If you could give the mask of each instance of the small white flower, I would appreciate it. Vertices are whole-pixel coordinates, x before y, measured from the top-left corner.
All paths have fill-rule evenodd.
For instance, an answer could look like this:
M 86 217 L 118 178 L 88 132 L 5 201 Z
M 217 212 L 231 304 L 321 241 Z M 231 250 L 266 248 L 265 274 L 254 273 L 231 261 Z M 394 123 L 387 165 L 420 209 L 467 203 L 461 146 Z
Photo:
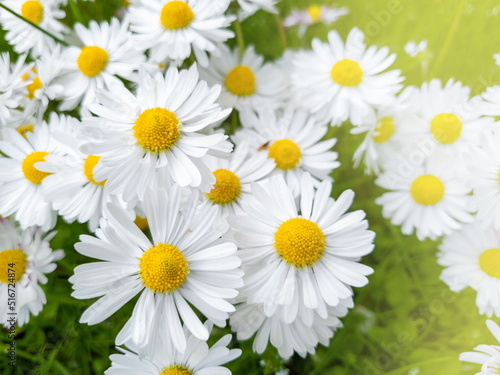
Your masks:
M 0 55 L 0 126 L 5 125 L 15 113 L 15 109 L 20 106 L 23 99 L 27 94 L 27 87 L 30 81 L 26 79 L 28 72 L 32 65 L 25 65 L 26 56 L 24 55 L 19 57 L 13 66 L 10 61 L 10 56 L 8 52 L 5 52 Z
M 16 323 L 19 327 L 25 324 L 30 320 L 30 315 L 37 316 L 46 302 L 46 296 L 39 284 L 47 284 L 47 274 L 55 270 L 56 266 L 54 262 L 60 260 L 64 255 L 62 250 L 52 251 L 49 244 L 55 233 L 43 234 L 40 228 L 31 227 L 21 232 L 10 220 L 0 217 L 0 297 L 4 302 L 0 307 L 0 321 L 5 327 L 13 324 L 9 319 L 13 316 L 17 318 Z M 7 303 L 14 297 L 15 306 Z M 15 296 L 9 295 L 15 289 Z M 9 284 L 16 284 L 13 289 Z
M 276 4 L 278 0 L 236 0 L 241 8 L 239 15 L 241 20 L 245 19 L 253 14 L 260 9 L 264 10 L 270 13 L 277 13 Z
M 25 21 L 12 14 L 4 9 L 0 9 L 0 23 L 3 29 L 7 31 L 5 38 L 13 47 L 14 51 L 21 53 L 30 52 L 33 57 L 38 57 L 48 50 L 52 50 L 56 46 L 56 42 L 53 38 L 38 30 Z M 67 28 L 58 20 L 65 18 L 65 12 L 59 8 L 60 6 L 59 2 L 52 0 L 4 0 L 3 4 L 7 7 L 58 38 L 63 39 L 62 33 L 67 32 Z
M 231 0 L 219 0 L 215 2 L 211 0 L 141 0 L 132 4 L 127 10 L 131 25 L 131 29 L 135 34 L 135 42 L 143 48 L 148 48 L 150 56 L 155 62 L 161 62 L 167 58 L 175 60 L 185 60 L 193 51 L 200 65 L 207 65 L 207 52 L 215 52 L 219 46 L 235 34 L 226 28 L 234 21 L 234 16 L 228 16 L 224 14 Z
M 412 41 L 408 42 L 405 46 L 404 48 L 406 53 L 412 57 L 414 57 L 421 52 L 425 51 L 427 48 L 427 41 L 425 40 L 421 40 L 418 44 Z
M 334 125 L 338 125 L 349 119 L 354 125 L 359 125 L 367 114 L 374 111 L 374 107 L 392 104 L 404 78 L 400 76 L 400 70 L 384 71 L 392 65 L 396 58 L 395 54 L 389 55 L 389 49 L 385 47 L 379 49 L 374 46 L 367 48 L 364 42 L 364 33 L 360 30 L 353 27 L 344 43 L 336 31 L 331 31 L 328 35 L 328 43 L 323 43 L 315 38 L 312 43 L 312 51 L 300 51 L 296 55 L 292 77 L 294 96 L 297 105 L 307 109 L 325 122 L 330 122 Z
M 83 107 L 95 102 L 96 89 L 109 88 L 114 85 L 123 85 L 119 78 L 131 79 L 133 71 L 145 60 L 144 54 L 131 42 L 131 34 L 128 30 L 128 21 L 114 18 L 109 22 L 103 22 L 99 24 L 92 20 L 87 28 L 80 24 L 75 24 L 75 31 L 83 47 L 70 46 L 63 51 L 63 58 L 65 62 L 61 76 L 56 82 L 64 86 L 64 101 L 61 105 L 61 110 L 70 110 L 74 108 L 81 102 Z
M 484 227 L 478 223 L 465 225 L 460 231 L 454 232 L 444 238 L 442 243 L 439 247 L 438 263 L 445 267 L 440 278 L 449 285 L 450 289 L 456 292 L 460 291 L 467 287 L 473 288 L 477 293 L 476 301 L 480 314 L 500 316 L 500 232 L 490 227 Z
M 337 21 L 342 16 L 349 14 L 348 8 L 342 7 L 330 7 L 323 5 L 310 5 L 305 10 L 297 11 L 292 11 L 283 21 L 283 27 L 290 27 L 295 25 L 299 25 L 299 35 L 303 36 L 308 26 L 319 23 L 323 23 L 329 25 Z
M 263 108 L 275 109 L 282 105 L 286 96 L 287 82 L 286 77 L 280 69 L 272 63 L 264 62 L 264 58 L 256 53 L 253 46 L 247 47 L 241 57 L 238 49 L 231 50 L 223 44 L 217 55 L 211 55 L 208 66 L 200 68 L 200 76 L 211 85 L 220 84 L 222 89 L 219 101 L 224 108 L 233 107 L 240 111 L 249 110 L 256 111 Z
M 148 190 L 143 203 L 145 214 L 152 236 L 152 241 L 138 228 L 124 210 L 113 205 L 108 205 L 107 219 L 101 221 L 101 227 L 96 232 L 97 237 L 81 236 L 75 247 L 81 254 L 103 261 L 81 265 L 75 268 L 75 275 L 69 278 L 74 287 L 73 297 L 81 299 L 102 297 L 83 313 L 80 321 L 91 325 L 99 323 L 108 318 L 136 295 L 140 295 L 131 317 L 117 337 L 115 342 L 120 345 L 131 340 L 140 348 L 156 341 L 161 321 L 165 322 L 169 332 L 168 336 L 162 336 L 162 340 L 171 340 L 174 347 L 183 353 L 188 345 L 188 338 L 183 331 L 182 322 L 195 337 L 201 340 L 208 340 L 209 333 L 196 314 L 193 307 L 215 324 L 224 327 L 229 312 L 235 311 L 229 300 L 237 296 L 238 290 L 242 285 L 242 271 L 238 268 L 241 262 L 236 253 L 237 249 L 235 243 L 221 241 L 220 236 L 227 231 L 227 227 L 216 222 L 218 206 L 209 206 L 198 211 L 199 199 L 197 193 L 193 193 L 185 203 L 181 203 L 181 188 L 175 184 L 168 193 L 165 189 Z
M 497 375 L 500 371 L 500 345 L 480 345 L 474 348 L 475 352 L 465 352 L 460 354 L 460 361 L 476 363 L 482 365 L 480 372 L 476 373 L 476 375 Z M 500 329 L 498 325 L 491 320 L 487 320 L 486 324 L 492 334 L 500 344 Z

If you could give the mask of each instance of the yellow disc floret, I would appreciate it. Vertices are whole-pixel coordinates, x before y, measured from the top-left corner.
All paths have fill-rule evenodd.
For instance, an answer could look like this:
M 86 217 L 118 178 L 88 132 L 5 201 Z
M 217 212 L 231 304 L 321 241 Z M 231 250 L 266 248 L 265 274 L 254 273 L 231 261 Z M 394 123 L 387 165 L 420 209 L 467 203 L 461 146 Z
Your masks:
M 141 230 L 143 231 L 147 230 L 149 226 L 147 218 L 146 218 L 136 215 L 136 217 L 134 221 L 135 225 Z
M 411 185 L 410 190 L 411 195 L 415 202 L 425 206 L 432 205 L 436 204 L 442 200 L 445 191 L 445 187 L 442 181 L 437 177 L 432 175 L 426 174 L 418 177 L 413 181 Z
M 395 133 L 395 128 L 394 121 L 393 117 L 388 116 L 381 118 L 378 122 L 377 127 L 373 136 L 374 142 L 379 144 L 384 143 L 390 139 Z
M 107 182 L 105 180 L 98 182 L 95 180 L 93 171 L 95 167 L 99 161 L 101 157 L 99 156 L 89 155 L 85 160 L 83 166 L 83 172 L 88 181 L 93 184 L 98 185 L 103 185 Z
M 322 9 L 322 7 L 318 5 L 312 5 L 307 8 L 307 12 L 309 16 L 312 23 L 318 23 L 319 20 L 321 15 Z
M 26 270 L 27 264 L 27 259 L 26 255 L 22 250 L 18 249 L 8 249 L 0 252 L 0 282 L 5 283 L 16 283 L 20 281 Z
M 224 84 L 228 91 L 233 94 L 239 96 L 248 96 L 254 94 L 256 87 L 256 81 L 255 76 L 253 72 L 248 66 L 242 65 L 237 65 L 228 72 L 225 79 Z
M 16 129 L 18 133 L 22 135 L 25 138 L 27 138 L 26 133 L 31 132 L 33 132 L 34 127 L 33 124 L 28 124 L 24 125 L 21 125 Z
M 218 169 L 213 172 L 216 182 L 214 186 L 210 192 L 206 194 L 208 199 L 215 203 L 220 205 L 229 204 L 233 203 L 238 197 L 241 191 L 241 187 L 240 180 L 236 174 L 229 170 L 225 169 Z
M 175 0 L 169 2 L 164 5 L 161 11 L 160 20 L 161 24 L 165 29 L 174 30 L 181 29 L 187 27 L 191 23 L 194 18 L 194 14 L 191 8 L 186 2 L 182 1 Z
M 313 265 L 323 256 L 326 246 L 326 238 L 322 231 L 316 223 L 303 218 L 292 218 L 282 223 L 278 228 L 275 234 L 274 241 L 274 245 L 277 252 L 282 259 L 289 264 L 299 268 Z
M 482 252 L 479 257 L 479 265 L 483 272 L 492 277 L 500 279 L 500 248 L 492 248 Z
M 462 130 L 462 122 L 459 117 L 453 114 L 449 113 L 441 113 L 433 118 L 431 121 L 431 132 L 434 137 L 439 143 L 444 144 L 450 144 L 456 141 L 460 137 Z
M 164 108 L 156 107 L 157 108 L 148 109 L 142 112 L 137 118 L 133 127 L 133 136 L 137 139 L 137 143 L 143 148 L 148 151 L 156 153 L 170 149 L 177 142 L 181 135 L 180 130 L 180 121 L 174 113 Z
M 24 175 L 27 180 L 34 184 L 40 184 L 44 178 L 51 174 L 50 173 L 41 171 L 35 168 L 34 164 L 40 162 L 45 161 L 45 157 L 50 154 L 47 152 L 37 151 L 27 155 L 22 162 L 22 171 Z
M 169 293 L 174 291 L 180 287 L 184 282 L 189 272 L 189 265 L 183 253 L 176 247 L 169 244 L 160 243 L 146 250 L 140 259 L 139 274 L 145 287 L 156 293 Z
M 363 72 L 358 62 L 348 59 L 343 59 L 334 64 L 331 70 L 330 75 L 332 80 L 336 83 L 343 86 L 354 87 L 359 85 L 362 81 L 363 76 Z
M 23 3 L 21 7 L 21 15 L 28 20 L 37 25 L 43 20 L 44 12 L 43 6 L 41 2 L 36 0 L 31 0 Z
M 35 95 L 35 91 L 43 87 L 43 85 L 39 77 L 35 77 L 32 82 L 27 86 L 28 94 L 28 98 L 30 99 L 34 99 Z
M 193 375 L 195 374 L 184 366 L 180 365 L 174 365 L 166 368 L 158 375 Z
M 293 141 L 288 139 L 281 139 L 273 142 L 269 148 L 268 157 L 274 159 L 277 168 L 284 170 L 289 170 L 295 168 L 299 163 L 302 155 L 300 147 Z
M 109 60 L 109 56 L 107 52 L 103 49 L 99 47 L 95 46 L 87 46 L 82 48 L 81 52 L 77 60 L 77 64 L 79 69 L 82 74 L 88 77 L 92 77 L 96 76 L 102 72 L 105 68 Z

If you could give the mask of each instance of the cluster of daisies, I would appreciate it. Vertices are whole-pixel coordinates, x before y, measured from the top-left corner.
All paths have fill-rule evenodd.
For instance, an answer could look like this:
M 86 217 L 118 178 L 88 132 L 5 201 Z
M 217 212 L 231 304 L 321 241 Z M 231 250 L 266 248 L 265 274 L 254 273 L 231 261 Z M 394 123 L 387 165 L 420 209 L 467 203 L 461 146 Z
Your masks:
M 373 250 L 373 235 L 362 211 L 348 212 L 355 195 L 349 190 L 332 199 L 332 170 L 340 166 L 333 148 L 337 139 L 325 139 L 329 121 L 314 115 L 309 100 L 304 107 L 290 89 L 296 86 L 291 62 L 297 58 L 290 50 L 279 61 L 267 62 L 253 48 L 233 49 L 224 43 L 235 35 L 228 27 L 250 16 L 257 8 L 275 12 L 274 1 L 223 1 L 199 0 L 136 0 L 109 22 L 76 24 L 71 30 L 62 24 L 64 0 L 10 1 L 0 7 L 0 22 L 17 56 L 2 53 L 0 63 L 0 188 L 2 296 L 7 294 L 7 264 L 14 265 L 16 275 L 18 326 L 28 322 L 30 315 L 38 315 L 46 299 L 40 286 L 64 254 L 48 246 L 57 221 L 87 223 L 90 235 L 82 235 L 74 249 L 95 261 L 76 266 L 71 279 L 76 299 L 98 298 L 82 315 L 80 322 L 98 325 L 138 295 L 132 314 L 115 339 L 121 353 L 113 355 L 107 374 L 137 373 L 179 375 L 229 373 L 222 365 L 240 356 L 241 350 L 227 348 L 232 335 L 226 335 L 209 348 L 207 342 L 214 326 L 225 327 L 228 321 L 239 340 L 255 337 L 253 349 L 261 354 L 270 343 L 283 358 L 315 352 L 318 344 L 326 345 L 353 304 L 353 287 L 365 286 L 373 269 L 360 263 L 361 258 Z M 331 75 L 343 85 L 356 61 L 343 59 Z M 320 21 L 323 8 L 310 8 L 311 24 Z M 385 93 L 397 90 L 400 79 L 396 73 L 395 84 L 379 88 Z M 297 92 L 308 98 L 309 92 L 299 87 Z M 4 324 L 8 313 L 0 310 Z M 231 139 L 223 130 L 231 127 Z M 331 34 L 343 46 L 339 35 Z M 346 13 L 343 9 L 334 18 Z
M 270 343 L 283 359 L 314 352 L 318 344 L 326 345 L 353 304 L 353 287 L 364 287 L 373 270 L 359 261 L 373 250 L 374 233 L 369 230 L 364 211 L 348 212 L 355 196 L 350 189 L 332 199 L 332 171 L 340 165 L 333 149 L 337 139 L 325 137 L 329 127 L 351 122 L 351 132 L 364 137 L 353 157 L 354 163 L 377 175 L 376 184 L 388 191 L 376 200 L 385 216 L 405 234 L 415 233 L 420 240 L 443 237 L 438 260 L 445 267 L 441 278 L 456 292 L 468 286 L 476 289 L 479 313 L 500 316 L 500 153 L 495 146 L 500 140 L 493 116 L 500 115 L 500 86 L 471 99 L 469 88 L 452 80 L 443 84 L 438 80 L 403 89 L 401 72 L 390 68 L 396 57 L 388 48 L 367 47 L 361 30 L 353 28 L 344 41 L 336 31 L 329 32 L 327 41 L 313 40 L 311 50 L 286 50 L 278 61 L 266 61 L 252 46 L 231 48 L 227 42 L 235 36 L 229 26 L 243 21 L 259 9 L 276 13 L 275 0 L 133 0 L 109 21 L 64 26 L 66 0 L 5 0 L 0 10 L 0 23 L 17 55 L 0 54 L 0 279 L 1 295 L 7 296 L 6 264 L 15 263 L 19 326 L 41 311 L 46 298 L 40 286 L 64 254 L 48 246 L 58 217 L 67 222 L 87 223 L 91 235 L 82 235 L 74 249 L 97 262 L 75 266 L 72 296 L 79 299 L 99 298 L 82 314 L 81 323 L 99 324 L 138 295 L 132 315 L 115 339 L 121 353 L 113 355 L 107 374 L 141 373 L 166 375 L 225 374 L 224 364 L 240 356 L 240 349 L 227 349 L 232 335 L 226 335 L 211 347 L 206 344 L 214 326 L 225 327 L 227 322 L 240 341 L 254 337 L 253 350 L 261 354 Z M 286 27 L 299 25 L 299 32 L 318 22 L 330 23 L 347 14 L 347 9 L 314 6 L 292 13 L 282 24 Z M 484 364 L 482 375 L 500 365 L 500 351 L 487 347 L 479 354 L 463 354 L 463 359 Z M 500 330 L 488 322 L 495 336 L 500 337 Z M 8 312 L 0 309 L 3 324 Z

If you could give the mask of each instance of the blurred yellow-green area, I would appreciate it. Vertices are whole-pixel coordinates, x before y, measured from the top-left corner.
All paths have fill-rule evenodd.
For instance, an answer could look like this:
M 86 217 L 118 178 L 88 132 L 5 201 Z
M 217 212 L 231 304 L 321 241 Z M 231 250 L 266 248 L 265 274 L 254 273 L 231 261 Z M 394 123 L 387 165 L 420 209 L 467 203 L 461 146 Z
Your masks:
M 375 269 L 367 287 L 356 290 L 355 307 L 343 321 L 344 327 L 332 339 L 329 347 L 319 347 L 316 354 L 303 359 L 297 356 L 284 363 L 276 357 L 276 352 L 270 348 L 262 357 L 252 353 L 251 342 L 238 343 L 234 339 L 232 345 L 243 348 L 243 356 L 227 366 L 236 374 L 274 374 L 280 369 L 289 368 L 290 374 L 329 375 L 465 375 L 479 372 L 479 365 L 458 362 L 459 354 L 481 344 L 497 344 L 485 326 L 486 317 L 478 314 L 473 290 L 455 294 L 439 278 L 441 268 L 436 261 L 438 242 L 419 242 L 415 236 L 403 236 L 398 229 L 382 218 L 380 208 L 373 201 L 383 192 L 374 185 L 374 177 L 363 175 L 362 169 L 354 169 L 351 162 L 352 154 L 361 141 L 361 136 L 350 135 L 348 124 L 332 129 L 329 135 L 339 138 L 336 147 L 343 165 L 334 172 L 333 198 L 349 187 L 357 193 L 354 208 L 365 210 L 372 230 L 377 233 L 375 251 L 362 261 Z M 352 27 L 357 27 L 366 33 L 366 45 L 388 46 L 397 56 L 395 67 L 402 70 L 406 85 L 418 85 L 433 78 L 444 80 L 452 78 L 470 86 L 474 95 L 493 85 L 500 84 L 500 72 L 492 55 L 500 52 L 500 2 L 492 0 L 339 0 L 333 4 L 329 1 L 281 0 L 279 17 L 261 11 L 242 22 L 244 43 L 255 45 L 257 51 L 272 61 L 283 53 L 284 44 L 279 35 L 279 21 L 295 9 L 303 9 L 312 4 L 347 7 L 350 13 L 331 25 L 316 24 L 309 27 L 303 37 L 299 37 L 297 26 L 286 29 L 286 46 L 291 49 L 308 48 L 313 37 L 325 40 L 329 30 L 336 28 L 344 38 Z M 132 302 L 101 324 L 89 327 L 78 323 L 81 312 L 94 301 L 80 301 L 72 298 L 69 280 L 75 266 L 89 261 L 74 251 L 73 245 L 86 230 L 85 225 L 65 224 L 60 219 L 56 238 L 52 242 L 54 248 L 63 248 L 67 253 L 45 287 L 48 303 L 40 315 L 18 330 L 17 347 L 17 370 L 7 367 L 5 358 L 0 359 L 0 373 L 5 374 L 101 374 L 110 366 L 109 355 L 116 352 L 113 344 L 116 335 L 130 315 L 133 307 Z M 66 24 L 70 25 L 76 21 L 87 23 L 91 19 L 109 19 L 121 5 L 121 0 L 87 2 L 68 0 Z M 424 40 L 428 43 L 427 50 L 413 57 L 405 52 L 405 45 L 411 41 L 418 43 Z M 3 349 L 7 344 L 6 335 L 0 335 Z M 0 40 L 0 49 L 8 49 L 4 40 Z M 218 338 L 229 331 L 215 331 Z

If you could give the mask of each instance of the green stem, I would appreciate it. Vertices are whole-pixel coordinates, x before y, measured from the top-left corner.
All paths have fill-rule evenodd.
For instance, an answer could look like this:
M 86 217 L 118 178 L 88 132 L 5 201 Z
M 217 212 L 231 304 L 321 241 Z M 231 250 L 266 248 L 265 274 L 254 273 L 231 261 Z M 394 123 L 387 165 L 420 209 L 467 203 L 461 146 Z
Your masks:
M 77 22 L 83 24 L 84 22 L 84 18 L 83 18 L 78 6 L 77 5 L 75 0 L 70 0 L 69 3 L 69 7 L 73 16 Z
M 430 73 L 430 78 L 435 77 L 438 70 L 442 64 L 444 59 L 450 48 L 452 42 L 455 37 L 459 27 L 464 11 L 467 1 L 465 0 L 461 0 L 460 4 L 457 7 L 457 12 L 453 21 L 450 27 L 449 31 L 438 56 L 431 72 Z
M 241 25 L 239 19 L 236 19 L 234 23 L 235 32 L 236 34 L 236 38 L 240 55 L 240 57 L 243 56 L 245 48 L 245 44 L 244 37 Z
M 70 46 L 66 42 L 62 40 L 45 30 L 40 27 L 12 10 L 6 6 L 0 3 L 0 8 L 4 9 L 15 16 L 21 19 L 43 33 L 52 38 L 57 42 L 65 46 Z
M 231 115 L 231 134 L 234 134 L 238 126 L 238 115 L 237 111 L 233 108 Z
M 287 39 L 285 30 L 283 26 L 282 20 L 279 14 L 277 12 L 275 15 L 275 19 L 278 29 L 278 31 L 283 49 L 284 51 L 287 47 Z

